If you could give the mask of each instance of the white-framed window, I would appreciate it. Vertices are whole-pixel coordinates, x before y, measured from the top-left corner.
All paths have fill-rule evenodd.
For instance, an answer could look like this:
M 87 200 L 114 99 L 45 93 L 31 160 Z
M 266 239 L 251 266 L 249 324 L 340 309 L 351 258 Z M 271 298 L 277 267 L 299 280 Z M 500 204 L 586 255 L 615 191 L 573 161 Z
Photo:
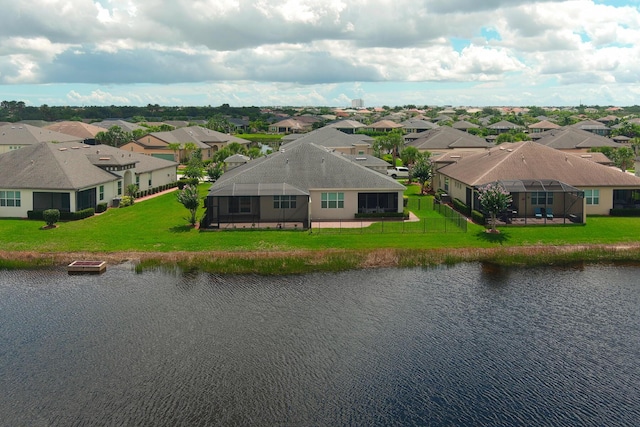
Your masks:
M 122 195 L 122 181 L 118 181 L 117 186 L 117 193 L 118 195 Z
M 20 191 L 0 191 L 0 207 L 21 207 L 21 195 Z
M 136 176 L 136 181 L 135 183 L 138 188 L 140 188 L 140 177 L 137 173 Z
M 532 192 L 531 195 L 531 201 L 532 205 L 553 205 L 553 193 L 551 192 Z
M 100 185 L 99 188 L 99 200 L 104 200 L 104 185 Z
M 589 189 L 584 191 L 587 206 L 588 205 L 599 205 L 599 189 Z
M 445 192 L 449 192 L 449 177 L 445 177 L 444 180 L 444 190 Z
M 321 193 L 321 208 L 326 209 L 326 208 L 331 209 L 340 209 L 344 208 L 344 193 L 340 192 L 330 192 L 326 193 Z
M 273 196 L 273 205 L 274 209 L 295 209 L 297 206 L 297 200 L 295 195 L 283 195 L 279 196 Z

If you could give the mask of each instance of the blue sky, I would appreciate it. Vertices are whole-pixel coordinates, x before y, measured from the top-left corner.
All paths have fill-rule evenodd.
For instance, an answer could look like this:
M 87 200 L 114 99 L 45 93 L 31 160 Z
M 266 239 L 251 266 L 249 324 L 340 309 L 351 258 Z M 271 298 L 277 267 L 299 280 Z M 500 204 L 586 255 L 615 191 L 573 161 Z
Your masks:
M 640 0 L 342 0 L 128 0 L 33 0 L 28 3 L 0 0 L 0 100 L 19 100 L 31 105 L 194 105 L 275 106 L 310 105 L 348 107 L 354 98 L 364 98 L 365 106 L 428 105 L 480 106 L 525 105 L 635 105 L 640 97 Z

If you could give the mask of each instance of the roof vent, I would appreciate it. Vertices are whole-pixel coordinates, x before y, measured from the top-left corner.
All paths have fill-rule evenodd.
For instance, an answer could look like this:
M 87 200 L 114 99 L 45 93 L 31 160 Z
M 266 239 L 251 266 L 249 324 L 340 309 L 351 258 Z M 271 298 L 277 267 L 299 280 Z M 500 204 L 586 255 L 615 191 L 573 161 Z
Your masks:
M 68 149 L 66 147 L 63 147 L 59 148 L 59 151 L 65 151 Z

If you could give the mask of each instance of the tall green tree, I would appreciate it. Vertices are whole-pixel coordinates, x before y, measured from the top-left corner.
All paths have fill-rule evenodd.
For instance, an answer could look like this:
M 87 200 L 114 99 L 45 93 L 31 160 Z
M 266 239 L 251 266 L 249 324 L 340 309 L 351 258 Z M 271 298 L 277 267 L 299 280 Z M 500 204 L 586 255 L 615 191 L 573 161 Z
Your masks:
M 197 220 L 196 221 L 197 210 L 200 204 L 200 199 L 197 185 L 185 185 L 182 190 L 177 193 L 177 200 L 189 211 L 190 215 L 187 219 L 190 225 L 195 225 Z
M 131 133 L 125 131 L 120 127 L 116 125 L 110 127 L 107 131 L 98 132 L 95 137 L 97 141 L 103 144 L 112 146 L 119 147 L 127 143 L 133 139 L 133 137 Z
M 427 191 L 432 175 L 432 165 L 430 159 L 430 152 L 424 152 L 416 161 L 412 170 L 412 174 L 413 178 L 417 180 L 421 185 L 421 194 L 425 194 Z
M 403 163 L 409 170 L 409 177 L 408 182 L 411 183 L 412 179 L 412 173 L 413 167 L 415 163 L 419 158 L 421 154 L 417 148 L 412 146 L 408 146 L 403 148 L 400 154 L 400 157 Z
M 478 188 L 478 199 L 483 209 L 490 214 L 490 224 L 492 232 L 496 232 L 497 215 L 501 212 L 507 209 L 512 201 L 512 196 L 501 184 L 495 183 L 491 183 Z

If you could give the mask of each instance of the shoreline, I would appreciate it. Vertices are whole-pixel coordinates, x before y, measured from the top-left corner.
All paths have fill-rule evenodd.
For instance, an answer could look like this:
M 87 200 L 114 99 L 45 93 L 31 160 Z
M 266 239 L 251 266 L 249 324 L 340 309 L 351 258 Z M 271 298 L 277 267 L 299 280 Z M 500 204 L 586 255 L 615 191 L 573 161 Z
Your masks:
M 525 267 L 563 265 L 582 263 L 588 264 L 622 262 L 640 264 L 640 243 L 629 244 L 545 246 L 526 246 L 483 248 L 434 249 L 424 250 L 402 249 L 344 250 L 332 249 L 318 251 L 306 250 L 278 252 L 272 251 L 253 251 L 233 252 L 211 251 L 185 252 L 140 252 L 134 251 L 105 253 L 101 252 L 54 252 L 44 253 L 25 251 L 0 251 L 0 269 L 22 269 L 65 266 L 76 260 L 98 260 L 113 264 L 132 263 L 138 272 L 154 268 L 176 269 L 223 274 L 248 274 L 271 275 L 297 274 L 379 268 L 415 268 L 455 264 L 465 262 L 480 262 L 501 266 L 516 266 Z

